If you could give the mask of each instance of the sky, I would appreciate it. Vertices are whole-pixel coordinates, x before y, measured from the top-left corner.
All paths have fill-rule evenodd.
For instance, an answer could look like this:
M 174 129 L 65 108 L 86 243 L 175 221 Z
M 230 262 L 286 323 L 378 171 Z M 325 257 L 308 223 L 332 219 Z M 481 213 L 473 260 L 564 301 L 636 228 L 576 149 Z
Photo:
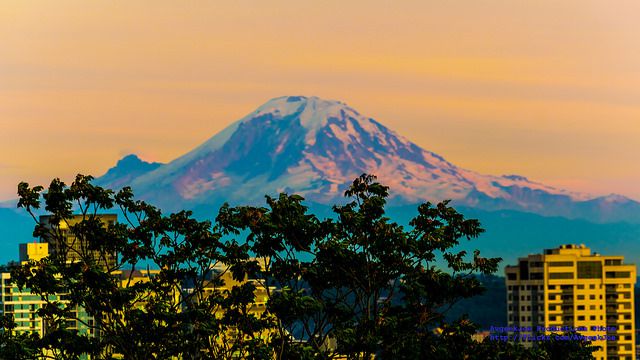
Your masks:
M 18 181 L 46 185 L 54 177 L 70 180 L 77 173 L 100 175 L 126 154 L 135 153 L 145 160 L 167 162 L 182 155 L 271 98 L 286 95 L 312 95 L 342 101 L 459 166 L 489 174 L 518 174 L 550 185 L 601 195 L 618 193 L 640 200 L 640 41 L 640 3 L 636 0 L 601 1 L 569 0 L 509 1 L 505 0 L 391 1 L 182 1 L 148 0 L 126 1 L 51 1 L 5 0 L 0 2 L 0 200 L 13 199 Z

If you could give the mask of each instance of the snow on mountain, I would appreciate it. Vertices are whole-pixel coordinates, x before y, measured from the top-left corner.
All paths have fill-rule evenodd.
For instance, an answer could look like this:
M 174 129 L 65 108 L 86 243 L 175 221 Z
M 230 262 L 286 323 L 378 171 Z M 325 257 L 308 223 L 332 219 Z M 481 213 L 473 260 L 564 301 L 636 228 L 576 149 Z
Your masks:
M 245 117 L 235 122 L 200 146 L 167 164 L 144 170 L 123 180 L 108 174 L 100 180 L 102 184 L 119 186 L 129 181 L 138 195 L 170 208 L 219 203 L 225 201 L 240 203 L 261 203 L 265 194 L 275 194 L 282 191 L 299 193 L 311 201 L 326 204 L 334 203 L 343 198 L 342 194 L 355 177 L 363 173 L 375 174 L 381 182 L 391 187 L 391 204 L 405 204 L 452 199 L 457 203 L 485 209 L 512 209 L 529 211 L 545 215 L 559 215 L 569 217 L 590 216 L 611 199 L 594 200 L 592 196 L 550 187 L 516 175 L 497 176 L 485 175 L 458 167 L 436 154 L 425 150 L 371 118 L 364 116 L 342 102 L 302 96 L 289 96 L 272 99 Z M 609 220 L 609 216 L 598 215 L 599 220 Z

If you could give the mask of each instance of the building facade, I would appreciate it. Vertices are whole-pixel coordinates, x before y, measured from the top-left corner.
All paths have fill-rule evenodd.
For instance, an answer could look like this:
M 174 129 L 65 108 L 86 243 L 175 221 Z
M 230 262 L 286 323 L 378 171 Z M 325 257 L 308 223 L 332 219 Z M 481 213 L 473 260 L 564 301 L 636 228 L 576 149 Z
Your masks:
M 92 220 L 90 215 L 72 215 L 71 217 L 55 222 L 51 216 L 40 216 L 39 220 L 40 224 L 47 230 L 47 234 L 41 237 L 41 243 L 49 243 L 49 253 L 54 256 L 63 256 L 67 262 L 74 262 L 83 259 L 87 260 L 91 259 L 98 265 L 108 271 L 114 268 L 117 260 L 117 254 L 113 253 L 109 253 L 100 249 L 95 239 L 88 239 L 81 237 L 77 237 L 74 233 L 73 229 L 83 221 L 89 222 Z M 117 221 L 117 215 L 113 214 L 101 214 L 94 217 L 99 221 L 101 226 L 109 226 L 114 225 Z
M 47 323 L 37 312 L 49 303 L 61 302 L 67 303 L 66 294 L 50 294 L 45 297 L 32 293 L 29 288 L 20 288 L 12 281 L 10 272 L 2 272 L 0 276 L 1 280 L 0 289 L 2 293 L 2 300 L 0 304 L 0 312 L 4 315 L 11 316 L 17 326 L 11 331 L 15 334 L 37 334 L 42 338 L 48 331 Z M 71 317 L 65 320 L 67 329 L 88 336 L 94 336 L 94 320 L 82 307 L 76 306 L 71 310 Z M 48 255 L 48 243 L 26 243 L 19 245 L 20 253 L 20 260 L 23 265 L 31 261 L 39 261 Z
M 11 279 L 10 273 L 1 273 L 2 284 L 1 288 L 3 296 L 2 307 L 2 314 L 11 316 L 17 326 L 13 329 L 13 334 L 19 334 L 30 333 L 37 334 L 41 337 L 47 333 L 47 323 L 37 312 L 48 303 L 62 302 L 66 303 L 65 294 L 51 294 L 44 298 L 36 294 L 32 294 L 30 289 L 26 288 L 20 289 Z M 75 306 L 69 319 L 66 320 L 66 329 L 85 335 L 90 336 L 94 336 L 93 322 L 93 318 L 87 314 L 85 310 L 79 306 Z
M 579 336 L 584 336 L 600 349 L 593 354 L 597 360 L 630 360 L 635 359 L 634 285 L 636 281 L 636 265 L 624 264 L 624 256 L 605 256 L 595 253 L 583 245 L 563 245 L 558 248 L 544 250 L 544 254 L 536 254 L 520 258 L 517 265 L 505 267 L 507 294 L 508 325 L 513 330 L 510 335 L 515 335 L 528 347 L 539 341 L 545 341 L 545 336 L 554 333 L 563 333 L 567 330 L 576 330 Z

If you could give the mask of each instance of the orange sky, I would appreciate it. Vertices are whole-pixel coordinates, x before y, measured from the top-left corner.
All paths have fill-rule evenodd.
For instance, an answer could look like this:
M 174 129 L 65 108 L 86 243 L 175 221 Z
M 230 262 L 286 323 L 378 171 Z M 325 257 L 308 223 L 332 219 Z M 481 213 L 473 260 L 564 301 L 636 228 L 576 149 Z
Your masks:
M 148 160 L 165 162 L 183 154 L 270 98 L 285 95 L 312 95 L 341 100 L 460 166 L 491 174 L 515 173 L 552 185 L 599 194 L 620 193 L 640 200 L 640 35 L 640 1 L 616 1 L 484 1 L 316 1 L 206 1 L 60 1 L 3 0 L 0 4 L 0 199 L 13 198 L 17 182 L 46 183 L 56 176 L 68 179 L 78 172 L 100 175 L 125 154 L 133 152 Z

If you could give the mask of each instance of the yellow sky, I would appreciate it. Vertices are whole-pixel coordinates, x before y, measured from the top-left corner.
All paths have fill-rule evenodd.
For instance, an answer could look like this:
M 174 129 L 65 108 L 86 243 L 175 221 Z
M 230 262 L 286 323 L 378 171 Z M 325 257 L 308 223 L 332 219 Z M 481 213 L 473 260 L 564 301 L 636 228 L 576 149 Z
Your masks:
M 69 179 L 78 172 L 100 175 L 125 154 L 133 152 L 147 160 L 165 162 L 183 154 L 270 98 L 285 95 L 311 95 L 342 100 L 428 149 L 461 166 L 490 174 L 516 173 L 552 185 L 599 194 L 620 193 L 640 199 L 640 36 L 640 1 L 555 1 L 479 0 L 457 1 L 310 1 L 41 1 L 5 0 L 0 3 L 0 199 L 12 198 L 19 180 L 42 184 L 57 176 Z

